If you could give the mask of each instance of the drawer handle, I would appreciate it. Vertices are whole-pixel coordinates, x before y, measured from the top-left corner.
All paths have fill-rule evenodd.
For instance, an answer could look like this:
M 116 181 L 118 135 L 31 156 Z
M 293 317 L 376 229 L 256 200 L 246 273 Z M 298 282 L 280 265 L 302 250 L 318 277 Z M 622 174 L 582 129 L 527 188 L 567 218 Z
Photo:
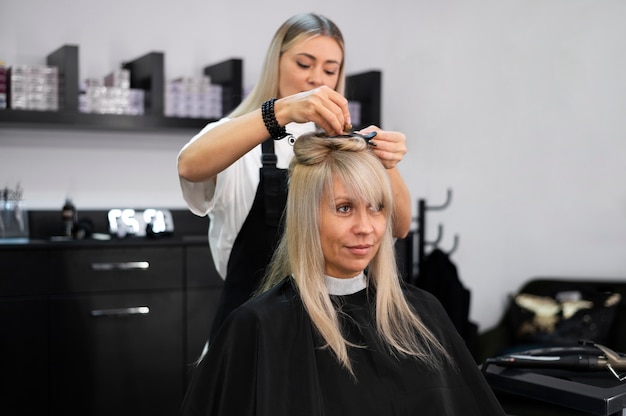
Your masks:
M 149 307 L 145 306 L 136 307 L 112 309 L 91 310 L 91 317 L 120 317 L 136 315 L 146 315 L 150 313 Z
M 118 262 L 96 263 L 92 263 L 91 266 L 92 270 L 99 271 L 125 270 L 146 270 L 150 267 L 149 262 L 145 261 L 138 261 L 134 262 Z

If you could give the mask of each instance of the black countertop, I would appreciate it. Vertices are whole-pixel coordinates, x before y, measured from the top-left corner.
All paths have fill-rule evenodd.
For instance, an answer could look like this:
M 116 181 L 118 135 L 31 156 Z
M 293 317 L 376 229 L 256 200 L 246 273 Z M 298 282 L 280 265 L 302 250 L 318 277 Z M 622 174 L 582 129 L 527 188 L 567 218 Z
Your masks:
M 15 248 L 91 247 L 118 247 L 144 245 L 185 245 L 208 244 L 208 217 L 199 217 L 187 210 L 171 210 L 175 230 L 171 234 L 154 237 L 138 237 L 132 236 L 121 238 L 109 235 L 107 215 L 108 210 L 78 211 L 78 222 L 89 221 L 93 226 L 92 237 L 77 239 L 62 237 L 62 223 L 60 210 L 37 210 L 28 212 L 29 224 L 29 238 L 14 238 L 0 239 L 0 250 Z

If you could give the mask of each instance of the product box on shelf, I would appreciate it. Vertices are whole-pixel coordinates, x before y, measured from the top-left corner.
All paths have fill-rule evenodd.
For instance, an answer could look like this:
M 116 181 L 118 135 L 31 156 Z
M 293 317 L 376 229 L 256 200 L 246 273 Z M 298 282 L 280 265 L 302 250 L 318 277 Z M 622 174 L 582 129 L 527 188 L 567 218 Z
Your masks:
M 108 87 L 112 87 L 126 89 L 130 89 L 130 70 L 126 69 L 120 69 L 115 71 L 114 71 L 107 75 L 104 79 L 104 86 Z
M 166 117 L 197 118 L 216 119 L 221 117 L 223 113 L 222 106 L 222 86 L 211 84 L 211 79 L 207 76 L 195 78 L 180 78 L 169 80 L 166 85 L 165 92 L 165 108 L 164 112 Z
M 6 68 L 3 62 L 0 62 L 0 109 L 5 109 L 7 106 L 7 87 Z
M 139 89 L 130 89 L 130 71 L 126 69 L 119 69 L 109 74 L 102 79 L 89 79 L 85 80 L 79 98 L 79 111 L 85 113 L 113 114 L 130 115 L 144 115 L 144 91 Z
M 85 89 L 84 93 L 80 94 L 79 99 L 79 111 L 85 113 L 111 114 L 130 115 L 142 115 L 144 112 L 144 91 L 136 89 L 114 87 L 96 86 L 90 86 Z
M 56 67 L 48 66 L 24 65 L 12 65 L 8 70 L 6 75 L 8 83 L 8 103 L 10 108 L 24 110 L 58 111 L 59 94 L 58 96 L 58 71 Z
M 358 101 L 349 100 L 351 101 L 348 101 L 348 107 L 352 120 L 351 120 L 353 125 L 356 126 L 360 126 L 361 124 L 361 103 Z

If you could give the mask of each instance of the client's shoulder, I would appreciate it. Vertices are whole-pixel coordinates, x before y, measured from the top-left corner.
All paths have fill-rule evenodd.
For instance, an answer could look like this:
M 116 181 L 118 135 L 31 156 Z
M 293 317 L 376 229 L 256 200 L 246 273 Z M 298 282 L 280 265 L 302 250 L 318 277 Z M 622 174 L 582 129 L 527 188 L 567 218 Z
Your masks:
M 294 284 L 291 278 L 285 278 L 284 280 L 265 292 L 254 296 L 234 311 L 232 312 L 249 318 L 253 316 L 259 319 L 270 319 L 278 314 L 292 313 L 296 310 L 302 309 L 302 303 Z

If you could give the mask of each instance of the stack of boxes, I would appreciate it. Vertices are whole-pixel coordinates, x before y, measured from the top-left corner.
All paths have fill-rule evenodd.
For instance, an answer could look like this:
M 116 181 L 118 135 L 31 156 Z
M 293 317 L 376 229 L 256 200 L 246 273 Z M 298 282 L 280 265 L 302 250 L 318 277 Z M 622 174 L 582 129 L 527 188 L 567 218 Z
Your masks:
M 103 80 L 95 79 L 90 79 L 86 80 L 79 99 L 79 111 L 86 113 L 113 114 L 140 115 L 144 114 L 144 91 L 139 89 L 130 89 L 130 71 L 126 69 L 119 69 L 106 76 Z
M 352 101 L 351 99 L 348 103 L 348 107 L 351 117 L 351 121 L 353 126 L 361 126 L 361 103 L 357 101 Z
M 204 76 L 195 78 L 179 78 L 170 80 L 166 83 L 165 94 L 165 116 L 172 117 L 216 119 L 222 117 L 222 86 L 211 84 L 209 77 Z
M 7 108 L 7 83 L 6 68 L 3 62 L 0 62 L 0 109 L 4 109 Z
M 3 62 L 0 62 L 0 109 L 4 109 L 7 108 L 7 80 L 6 68 Z
M 13 109 L 26 110 L 53 111 L 57 111 L 59 107 L 58 92 L 58 71 L 57 67 L 30 65 L 15 65 L 6 70 L 8 85 L 8 106 Z

